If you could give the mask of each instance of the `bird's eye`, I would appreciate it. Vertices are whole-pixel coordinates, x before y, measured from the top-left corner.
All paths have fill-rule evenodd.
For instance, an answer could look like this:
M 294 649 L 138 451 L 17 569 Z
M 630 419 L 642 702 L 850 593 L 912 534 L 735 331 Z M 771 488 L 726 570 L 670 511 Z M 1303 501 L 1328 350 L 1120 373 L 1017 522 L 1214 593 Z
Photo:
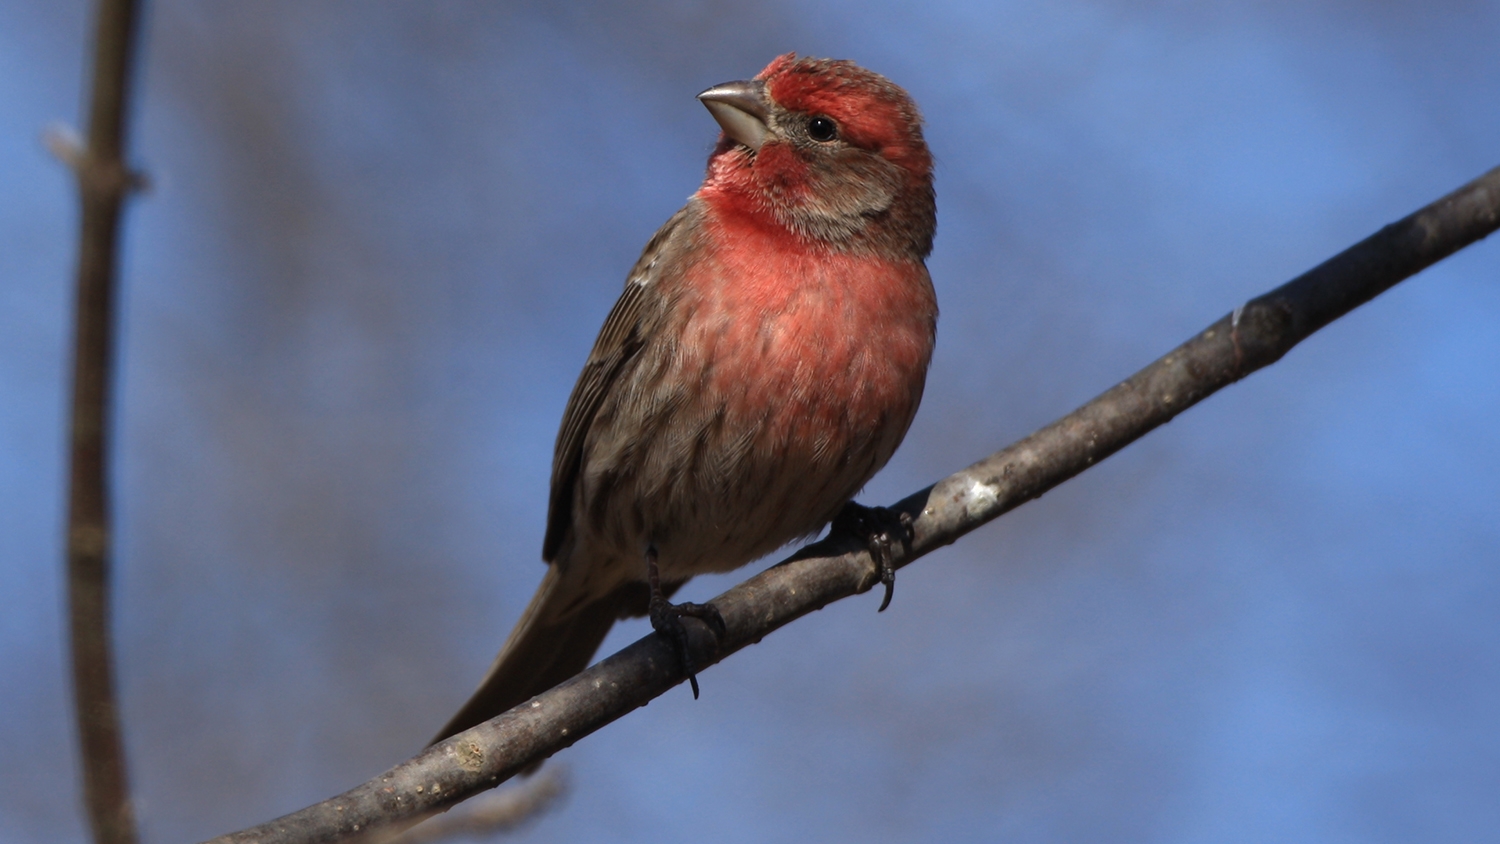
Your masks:
M 824 116 L 817 116 L 810 119 L 807 125 L 808 134 L 814 140 L 820 142 L 827 142 L 835 140 L 838 136 L 837 124 L 831 119 Z

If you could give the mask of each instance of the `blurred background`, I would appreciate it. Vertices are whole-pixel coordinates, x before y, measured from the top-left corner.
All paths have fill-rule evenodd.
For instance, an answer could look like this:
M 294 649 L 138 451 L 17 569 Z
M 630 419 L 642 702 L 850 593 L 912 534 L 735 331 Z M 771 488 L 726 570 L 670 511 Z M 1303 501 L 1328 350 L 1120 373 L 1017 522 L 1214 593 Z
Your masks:
M 150 7 L 132 149 L 156 185 L 127 215 L 117 439 L 119 681 L 140 820 L 148 843 L 192 841 L 262 821 L 347 789 L 415 752 L 474 687 L 544 571 L 539 559 L 553 434 L 576 373 L 639 248 L 697 186 L 717 127 L 693 96 L 708 85 L 752 75 L 780 51 L 851 58 L 904 84 L 923 107 L 937 160 L 940 225 L 931 267 L 945 314 L 924 406 L 903 448 L 862 499 L 888 503 L 999 448 L 1102 391 L 1228 311 L 1500 163 L 1500 2 L 865 2 L 413 3 L 156 1 Z M 888 613 L 874 592 L 826 609 L 704 673 L 701 701 L 680 689 L 564 753 L 572 795 L 518 836 L 523 841 L 859 841 L 1186 842 L 1483 840 L 1500 825 L 1500 284 L 1500 243 L 1489 241 L 1425 272 L 1080 478 L 904 571 Z M 47 125 L 78 121 L 92 6 L 0 0 L 0 841 L 83 842 L 61 611 L 63 437 L 76 215 L 72 182 L 39 141 Z M 686 588 L 688 600 L 708 599 L 750 571 Z M 645 634 L 644 622 L 618 628 L 606 651 Z

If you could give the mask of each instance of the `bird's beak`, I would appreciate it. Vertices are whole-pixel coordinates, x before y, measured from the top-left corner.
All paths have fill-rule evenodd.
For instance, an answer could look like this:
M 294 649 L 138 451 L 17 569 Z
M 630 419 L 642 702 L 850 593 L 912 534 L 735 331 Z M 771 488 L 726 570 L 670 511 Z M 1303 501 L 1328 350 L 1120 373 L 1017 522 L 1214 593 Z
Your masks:
M 764 83 L 758 80 L 725 82 L 700 93 L 698 97 L 730 138 L 754 151 L 758 151 L 769 133 L 767 122 L 769 111 L 766 101 Z

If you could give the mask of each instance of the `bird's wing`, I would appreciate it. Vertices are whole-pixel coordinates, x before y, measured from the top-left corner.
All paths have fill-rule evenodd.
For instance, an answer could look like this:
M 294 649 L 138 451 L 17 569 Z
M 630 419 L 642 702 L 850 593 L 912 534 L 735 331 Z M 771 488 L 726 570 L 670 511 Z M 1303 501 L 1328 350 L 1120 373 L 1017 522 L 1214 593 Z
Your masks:
M 684 208 L 671 217 L 650 240 L 627 278 L 625 289 L 608 316 L 570 396 L 556 440 L 543 559 L 550 562 L 554 559 L 572 522 L 572 498 L 587 436 L 604 398 L 621 378 L 643 345 L 642 323 L 650 314 L 649 304 L 659 299 L 651 284 L 658 275 L 657 264 L 661 249 L 687 217 L 690 208 Z

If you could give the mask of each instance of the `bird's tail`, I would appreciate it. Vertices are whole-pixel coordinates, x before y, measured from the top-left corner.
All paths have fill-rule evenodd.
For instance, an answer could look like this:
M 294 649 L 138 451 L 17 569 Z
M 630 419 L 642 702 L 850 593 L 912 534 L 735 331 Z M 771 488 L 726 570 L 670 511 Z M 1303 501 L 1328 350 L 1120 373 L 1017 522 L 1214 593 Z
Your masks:
M 563 610 L 576 602 L 572 590 L 562 585 L 557 565 L 549 565 L 547 574 L 477 690 L 431 742 L 436 743 L 494 717 L 584 670 L 614 623 L 623 614 L 635 614 L 639 589 L 621 588 L 595 602 L 565 614 Z

